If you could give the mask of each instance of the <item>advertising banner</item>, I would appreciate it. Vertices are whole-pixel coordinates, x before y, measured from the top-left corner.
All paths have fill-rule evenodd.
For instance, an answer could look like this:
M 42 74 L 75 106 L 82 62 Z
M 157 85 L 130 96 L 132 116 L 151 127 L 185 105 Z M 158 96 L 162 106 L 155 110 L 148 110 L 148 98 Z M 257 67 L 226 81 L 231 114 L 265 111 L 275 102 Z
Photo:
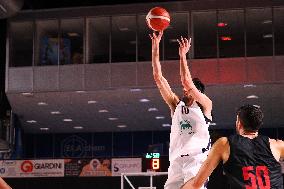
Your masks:
M 17 167 L 16 171 L 17 173 L 17 177 L 63 177 L 64 175 L 64 160 L 62 159 L 54 159 L 52 160 L 27 160 L 17 161 Z
M 6 160 L 0 161 L 0 176 L 3 177 L 63 177 L 64 175 L 64 160 L 60 159 L 54 159 L 52 160 Z
M 103 176 L 112 176 L 111 167 L 111 159 L 108 159 L 105 158 L 101 159 L 65 159 L 65 176 L 79 176 L 84 177 Z
M 123 173 L 132 173 L 141 172 L 142 170 L 142 159 L 140 158 L 113 158 L 112 161 L 112 175 L 115 176 L 120 176 L 122 172 Z
M 17 161 L 15 160 L 3 160 L 1 161 L 0 162 L 0 177 L 16 177 L 17 173 L 16 174 L 16 169 Z

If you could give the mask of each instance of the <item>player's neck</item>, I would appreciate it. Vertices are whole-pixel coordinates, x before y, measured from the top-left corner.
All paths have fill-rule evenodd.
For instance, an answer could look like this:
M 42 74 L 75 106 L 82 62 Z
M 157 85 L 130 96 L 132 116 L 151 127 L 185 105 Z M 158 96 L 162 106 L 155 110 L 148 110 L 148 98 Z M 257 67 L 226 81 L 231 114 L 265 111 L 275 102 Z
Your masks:
M 247 131 L 243 131 L 239 134 L 241 135 L 248 138 L 252 139 L 258 136 L 258 132 L 251 132 Z

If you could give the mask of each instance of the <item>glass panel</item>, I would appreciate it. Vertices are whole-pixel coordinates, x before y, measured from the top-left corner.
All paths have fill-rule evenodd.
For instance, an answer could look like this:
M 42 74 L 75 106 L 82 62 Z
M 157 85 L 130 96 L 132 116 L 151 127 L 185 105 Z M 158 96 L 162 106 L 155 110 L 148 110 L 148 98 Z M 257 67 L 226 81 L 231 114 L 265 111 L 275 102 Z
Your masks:
M 11 23 L 10 42 L 10 65 L 11 67 L 15 67 L 32 66 L 33 62 L 33 23 L 31 22 L 24 22 L 20 23 Z
M 33 134 L 27 134 L 23 135 L 24 140 L 23 144 L 24 158 L 28 158 L 32 159 L 35 158 L 35 135 Z
M 168 155 L 169 153 L 169 146 L 170 136 L 170 132 L 168 131 L 155 131 L 153 134 L 153 144 L 162 144 L 163 146 L 163 153 L 160 155 Z
M 110 157 L 112 154 L 112 133 L 94 133 L 93 136 L 93 146 L 92 144 L 93 152 L 93 156 L 96 157 Z
M 87 63 L 109 63 L 109 53 L 110 49 L 109 49 L 110 29 L 110 18 L 108 17 L 97 17 L 99 18 L 94 18 L 88 19 L 87 24 L 88 40 L 87 38 L 88 48 L 88 53 L 89 51 Z
M 216 58 L 217 56 L 217 42 L 216 37 L 217 37 L 216 16 L 216 11 L 210 11 L 206 12 L 193 12 L 193 30 L 194 54 L 194 58 Z
M 174 13 L 176 14 L 171 14 L 171 21 L 170 25 L 164 32 L 164 59 L 167 60 L 178 60 L 179 58 L 178 48 L 178 44 L 176 40 L 178 38 L 181 36 L 188 38 L 188 14 L 186 13 Z
M 113 153 L 114 157 L 132 156 L 132 133 L 128 132 L 115 132 L 117 133 L 113 133 Z
M 58 65 L 58 21 L 56 20 L 48 20 L 44 21 L 37 21 L 36 24 L 36 29 L 37 33 L 36 38 L 36 50 L 35 54 L 36 58 L 36 65 L 41 65 L 39 66 L 46 65 Z
M 218 15 L 218 21 L 217 25 L 218 29 L 219 51 L 219 57 L 223 58 L 224 57 L 243 57 L 245 56 L 244 35 L 244 11 L 242 10 L 231 10 L 229 11 L 220 11 Z
M 271 8 L 266 8 L 262 9 L 249 9 L 247 10 L 246 21 L 246 28 L 247 48 L 247 56 L 272 56 L 273 52 L 272 47 L 272 17 Z
M 53 150 L 54 152 L 53 145 L 53 135 L 49 134 L 41 134 L 39 135 L 35 135 L 36 143 L 36 158 L 48 158 L 53 157 Z
M 136 17 L 134 16 L 117 16 L 112 18 L 112 40 L 111 44 L 112 50 L 112 57 L 111 62 L 135 62 L 136 60 Z
M 61 29 L 60 50 L 60 64 L 83 64 L 84 60 L 83 51 L 83 36 L 84 20 L 82 19 L 70 19 L 66 20 L 62 20 L 61 23 Z
M 133 135 L 133 155 L 136 156 L 144 156 L 148 151 L 148 146 L 152 144 L 152 132 L 150 131 L 146 131 L 148 132 L 134 132 Z
M 152 57 L 151 50 L 151 40 L 149 36 L 152 32 L 147 25 L 146 20 L 146 15 L 139 15 L 138 18 L 138 61 L 151 61 L 151 55 Z
M 284 55 L 284 21 L 284 8 L 275 8 L 274 11 L 274 25 L 275 47 L 275 55 Z

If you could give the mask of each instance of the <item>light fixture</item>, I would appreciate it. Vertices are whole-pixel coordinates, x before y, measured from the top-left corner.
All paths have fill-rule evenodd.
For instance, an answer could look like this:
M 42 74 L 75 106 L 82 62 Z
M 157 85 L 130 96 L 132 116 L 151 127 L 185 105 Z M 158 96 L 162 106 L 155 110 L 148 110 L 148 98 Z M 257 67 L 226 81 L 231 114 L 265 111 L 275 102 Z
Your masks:
M 109 117 L 108 120 L 115 121 L 113 120 L 118 120 L 118 118 L 114 117 Z
M 218 125 L 214 122 L 210 122 L 209 125 L 212 126 Z
M 98 102 L 97 101 L 91 100 L 90 100 L 86 103 L 90 104 L 94 104 Z
M 149 102 L 150 100 L 145 98 L 143 99 L 138 100 L 141 102 Z
M 264 24 L 271 24 L 272 22 L 272 20 L 265 20 L 261 23 Z
M 27 96 L 28 97 L 33 96 L 33 93 L 27 92 L 22 93 L 23 96 Z
M 49 130 L 49 128 L 45 128 L 47 127 L 43 128 L 40 128 L 40 130 L 45 131 Z
M 72 128 L 76 129 L 80 130 L 78 129 L 83 129 L 83 127 L 81 126 L 75 126 Z
M 59 111 L 53 111 L 49 112 L 53 115 L 57 115 L 62 113 Z
M 131 91 L 129 92 L 138 92 L 142 91 L 142 90 L 138 88 L 134 88 L 129 90 Z
M 30 123 L 37 123 L 37 121 L 35 120 L 28 120 L 25 122 Z
M 171 127 L 171 124 L 165 123 L 167 124 L 162 124 L 162 127 Z
M 222 36 L 219 38 L 223 41 L 231 41 L 232 39 L 232 37 L 228 36 Z
M 134 40 L 128 42 L 131 44 L 134 45 L 136 44 L 136 41 Z
M 105 113 L 109 111 L 105 109 L 104 109 L 102 109 L 97 112 L 101 113 Z
M 260 105 L 252 105 L 255 107 L 260 108 Z
M 148 112 L 152 112 L 157 111 L 159 110 L 156 108 L 148 108 Z
M 176 43 L 177 41 L 177 39 L 169 39 L 169 42 L 172 43 Z
M 62 120 L 65 122 L 72 122 L 73 120 L 69 118 L 66 118 Z
M 243 88 L 244 86 L 244 88 L 249 87 L 256 87 L 256 85 L 252 84 L 244 84 Z
M 129 28 L 126 27 L 122 27 L 118 29 L 121 31 L 129 31 Z
M 255 95 L 250 95 L 245 98 L 249 99 L 258 99 L 259 97 Z
M 83 91 L 79 90 L 80 91 L 76 91 L 76 93 L 85 93 L 87 91 Z
M 45 102 L 38 102 L 37 104 L 40 106 L 46 106 L 48 104 Z
M 123 128 L 127 127 L 127 125 L 117 125 L 118 128 Z
M 226 27 L 228 24 L 224 22 L 220 22 L 216 25 L 219 27 Z
M 80 35 L 78 33 L 74 32 L 68 32 L 67 35 L 71 37 L 78 37 Z
M 163 116 L 157 116 L 155 117 L 157 120 L 164 119 L 166 118 Z
M 263 34 L 263 37 L 264 39 L 271 38 L 274 36 L 272 34 Z

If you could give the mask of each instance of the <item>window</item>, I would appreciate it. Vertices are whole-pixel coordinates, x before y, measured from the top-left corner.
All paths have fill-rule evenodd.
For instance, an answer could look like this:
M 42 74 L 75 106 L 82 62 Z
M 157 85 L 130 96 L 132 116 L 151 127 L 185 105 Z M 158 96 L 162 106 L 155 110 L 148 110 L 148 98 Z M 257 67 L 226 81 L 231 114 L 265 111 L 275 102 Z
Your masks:
M 152 54 L 151 53 L 151 40 L 149 36 L 150 33 L 151 35 L 153 31 L 147 26 L 146 19 L 146 15 L 139 15 L 138 18 L 138 31 L 138 61 L 151 61 Z
M 112 18 L 112 22 L 111 53 L 111 62 L 135 62 L 136 60 L 136 17 L 134 16 L 116 16 Z
M 218 30 L 219 50 L 219 56 L 220 58 L 227 57 L 244 57 L 245 55 L 244 34 L 244 11 L 242 10 L 230 10 L 228 11 L 219 11 L 218 14 L 218 21 L 217 26 Z
M 58 21 L 56 20 L 46 20 L 44 21 L 36 21 L 36 50 L 35 54 L 36 58 L 36 65 L 44 66 L 47 65 L 58 65 Z
M 68 64 L 82 64 L 84 63 L 83 44 L 83 36 L 84 20 L 82 19 L 67 19 L 61 21 L 61 27 L 60 32 L 61 30 L 60 43 L 60 63 L 61 65 Z
M 284 24 L 283 26 L 284 20 L 284 8 L 275 8 L 274 11 L 274 28 L 275 46 L 275 55 L 284 55 Z
M 113 156 L 116 157 L 121 157 L 132 156 L 132 133 L 128 132 L 117 132 L 113 133 Z
M 38 135 L 35 135 L 36 143 L 36 148 L 35 153 L 36 151 L 36 158 L 52 158 L 53 156 L 54 149 L 53 148 L 53 143 L 54 145 L 53 139 L 53 135 L 49 134 L 42 134 Z
M 216 11 L 209 11 L 207 12 L 193 12 L 193 32 L 194 58 L 198 59 L 205 58 L 216 58 L 217 56 L 217 43 L 216 36 L 217 38 L 216 25 Z
M 87 33 L 88 39 L 87 37 L 88 54 L 88 58 L 87 62 L 90 63 L 109 63 L 110 42 L 110 18 L 108 17 L 99 17 L 95 18 L 91 18 L 87 20 Z
M 143 132 L 133 132 L 133 155 L 136 156 L 144 156 L 148 151 L 148 146 L 152 144 L 152 132 L 150 131 L 147 131 Z
M 177 60 L 179 59 L 178 44 L 176 39 L 180 39 L 181 36 L 188 38 L 188 14 L 186 13 L 174 13 L 176 14 L 171 14 L 171 20 L 170 25 L 164 32 L 164 59 L 167 60 Z
M 271 8 L 264 8 L 262 9 L 249 9 L 247 10 L 246 19 L 246 28 L 247 50 L 247 56 L 251 57 L 252 56 L 273 56 L 272 41 L 273 36 L 272 31 L 272 17 Z
M 93 136 L 92 152 L 94 157 L 108 157 L 112 156 L 112 133 L 94 133 Z
M 14 22 L 11 23 L 10 36 L 10 65 L 11 67 L 15 67 L 32 66 L 33 62 L 33 23 L 31 22 L 22 22 L 20 23 Z

